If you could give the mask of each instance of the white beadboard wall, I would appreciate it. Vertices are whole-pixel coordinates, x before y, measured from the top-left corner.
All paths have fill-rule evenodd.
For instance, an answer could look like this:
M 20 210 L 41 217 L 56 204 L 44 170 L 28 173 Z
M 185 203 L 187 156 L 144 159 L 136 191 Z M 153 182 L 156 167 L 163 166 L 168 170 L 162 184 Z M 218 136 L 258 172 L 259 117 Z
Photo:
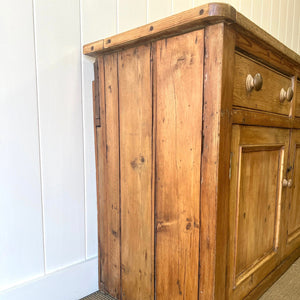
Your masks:
M 2 58 L 0 75 L 0 299 L 50 299 L 78 299 L 97 290 L 97 218 L 92 101 L 93 59 L 82 55 L 82 45 L 156 20 L 211 1 L 193 0 L 54 0 L 50 1 L 28 0 L 0 0 L 0 54 Z M 300 0 L 240 0 L 222 1 L 230 4 L 300 55 Z

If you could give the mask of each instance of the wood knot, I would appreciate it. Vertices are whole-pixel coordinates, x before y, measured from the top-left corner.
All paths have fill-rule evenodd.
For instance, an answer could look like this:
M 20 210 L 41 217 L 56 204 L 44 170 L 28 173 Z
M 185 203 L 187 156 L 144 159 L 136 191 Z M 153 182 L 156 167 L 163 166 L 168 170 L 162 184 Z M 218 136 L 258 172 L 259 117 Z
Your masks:
M 188 223 L 186 226 L 186 230 L 189 230 L 191 227 L 192 226 L 191 223 Z
M 135 158 L 135 159 L 130 162 L 132 168 L 135 169 L 141 169 L 141 168 L 143 165 L 145 161 L 145 159 L 141 154 L 140 156 Z

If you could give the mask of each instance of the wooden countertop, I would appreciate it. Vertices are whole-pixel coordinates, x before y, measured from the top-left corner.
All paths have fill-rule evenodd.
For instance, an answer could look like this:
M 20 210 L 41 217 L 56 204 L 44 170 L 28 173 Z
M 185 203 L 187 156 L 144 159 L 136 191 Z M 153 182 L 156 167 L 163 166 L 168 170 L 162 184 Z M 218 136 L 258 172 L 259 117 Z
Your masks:
M 83 53 L 87 55 L 95 57 L 102 53 L 111 51 L 130 46 L 139 43 L 150 41 L 180 33 L 186 32 L 204 27 L 210 24 L 225 22 L 231 26 L 237 31 L 254 36 L 283 54 L 284 56 L 293 61 L 300 67 L 300 56 L 241 14 L 228 4 L 222 3 L 209 3 L 162 19 L 142 26 L 113 36 L 90 43 L 83 46 Z

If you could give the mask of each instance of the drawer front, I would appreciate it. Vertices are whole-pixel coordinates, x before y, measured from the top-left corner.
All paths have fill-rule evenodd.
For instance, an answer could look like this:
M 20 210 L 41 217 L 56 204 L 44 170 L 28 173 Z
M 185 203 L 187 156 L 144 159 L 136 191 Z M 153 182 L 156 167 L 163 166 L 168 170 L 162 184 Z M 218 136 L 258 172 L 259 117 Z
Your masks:
M 249 108 L 264 111 L 276 113 L 285 115 L 289 115 L 291 103 L 287 99 L 282 96 L 280 100 L 280 93 L 283 88 L 286 92 L 292 85 L 291 79 L 253 61 L 239 54 L 235 54 L 235 71 L 234 88 L 233 105 L 236 106 Z M 255 74 L 260 74 L 262 79 L 262 84 L 259 90 L 259 80 L 254 81 L 255 87 L 251 86 L 251 78 L 248 82 L 248 92 L 246 86 L 246 79 L 249 74 L 254 78 L 260 76 Z
M 298 117 L 300 117 L 300 81 L 297 81 L 297 90 L 296 97 L 295 101 L 296 99 L 296 104 L 295 115 Z

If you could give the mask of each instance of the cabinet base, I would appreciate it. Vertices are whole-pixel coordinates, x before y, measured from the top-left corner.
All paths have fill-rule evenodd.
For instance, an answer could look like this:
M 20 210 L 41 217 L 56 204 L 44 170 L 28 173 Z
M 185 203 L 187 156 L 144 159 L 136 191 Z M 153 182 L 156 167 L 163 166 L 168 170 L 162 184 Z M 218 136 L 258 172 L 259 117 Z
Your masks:
M 288 269 L 300 256 L 300 248 L 298 248 L 293 252 L 275 269 L 266 277 L 261 281 L 259 285 L 248 294 L 244 299 L 251 300 L 257 299 L 263 295 Z

